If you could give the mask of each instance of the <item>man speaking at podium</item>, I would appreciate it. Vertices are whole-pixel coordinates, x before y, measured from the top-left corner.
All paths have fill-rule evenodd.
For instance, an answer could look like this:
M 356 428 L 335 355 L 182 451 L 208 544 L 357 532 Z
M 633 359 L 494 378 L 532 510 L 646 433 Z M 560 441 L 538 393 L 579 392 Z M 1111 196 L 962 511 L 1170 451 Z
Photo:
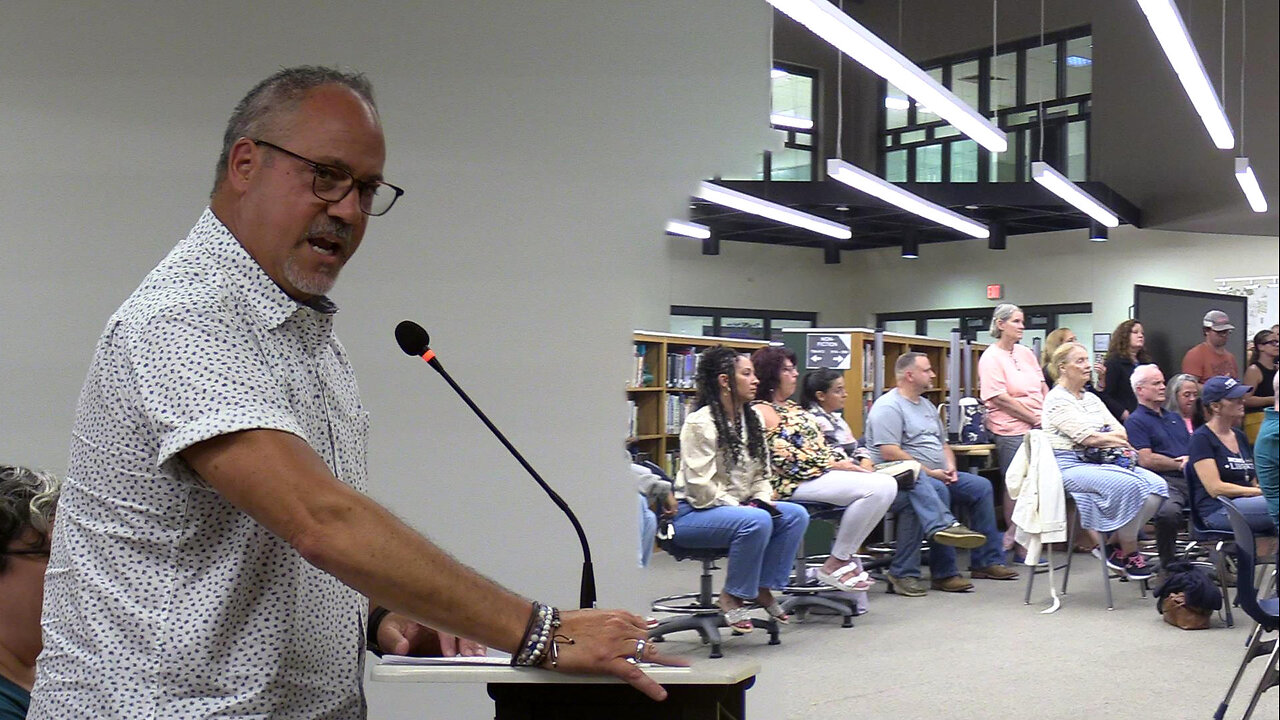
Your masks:
M 281 70 L 251 90 L 228 121 L 211 201 L 193 228 L 106 323 L 79 401 L 69 467 L 52 542 L 43 613 L 44 650 L 39 659 L 30 718 L 363 718 L 367 712 L 361 683 L 370 602 L 395 612 L 389 626 L 404 631 L 411 621 L 513 653 L 516 663 L 564 671 L 617 675 L 657 700 L 666 693 L 629 660 L 669 662 L 647 646 L 644 620 L 623 611 L 559 611 L 521 598 L 463 566 L 365 495 L 367 419 L 346 353 L 331 329 L 336 307 L 326 295 L 363 238 L 368 218 L 388 212 L 402 191 L 382 179 L 386 147 L 368 79 L 326 68 L 302 67 Z

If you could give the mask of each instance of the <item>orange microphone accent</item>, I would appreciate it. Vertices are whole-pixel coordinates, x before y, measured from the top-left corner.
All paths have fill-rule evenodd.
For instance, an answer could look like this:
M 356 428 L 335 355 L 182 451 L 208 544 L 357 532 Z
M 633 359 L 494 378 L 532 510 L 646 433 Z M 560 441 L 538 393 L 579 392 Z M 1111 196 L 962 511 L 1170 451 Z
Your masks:
M 431 362 L 436 356 L 435 352 L 431 349 L 427 349 L 421 356 L 423 360 L 427 362 Z

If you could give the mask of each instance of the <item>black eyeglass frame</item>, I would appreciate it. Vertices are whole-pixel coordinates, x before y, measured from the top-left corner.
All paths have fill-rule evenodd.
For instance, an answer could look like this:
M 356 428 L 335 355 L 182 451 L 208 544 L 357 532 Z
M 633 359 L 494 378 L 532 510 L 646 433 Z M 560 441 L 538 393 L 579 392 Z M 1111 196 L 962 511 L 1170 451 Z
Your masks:
M 369 182 L 359 180 L 346 170 L 336 166 L 317 162 L 268 141 L 254 138 L 248 138 L 255 145 L 264 146 L 287 155 L 311 167 L 313 171 L 312 191 L 316 197 L 330 203 L 341 202 L 353 189 L 358 187 L 359 207 L 362 213 L 374 217 L 385 215 L 405 192 L 402 188 L 381 180 Z M 317 188 L 322 169 L 340 176 L 345 176 L 349 181 L 344 191 L 336 198 L 324 197 Z M 373 198 L 373 192 L 366 196 L 363 191 L 367 188 L 375 191 L 380 185 L 392 190 L 394 194 L 386 208 L 377 214 L 364 207 L 364 197 Z

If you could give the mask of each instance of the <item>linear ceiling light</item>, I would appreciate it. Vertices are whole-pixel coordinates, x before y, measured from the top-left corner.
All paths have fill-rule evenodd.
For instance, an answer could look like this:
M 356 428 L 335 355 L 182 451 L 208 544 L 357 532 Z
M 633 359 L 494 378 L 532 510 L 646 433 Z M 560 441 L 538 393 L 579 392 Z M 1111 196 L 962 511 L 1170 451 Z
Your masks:
M 803 25 L 853 59 L 883 78 L 954 126 L 959 131 L 993 152 L 1004 152 L 1008 147 L 1005 133 L 873 33 L 826 0 L 767 0 L 778 10 Z
M 1117 227 L 1120 219 L 1108 208 L 1044 162 L 1036 161 L 1031 164 L 1032 177 L 1035 181 L 1107 227 Z
M 694 196 L 744 212 L 753 214 L 838 239 L 852 239 L 852 232 L 849 227 L 817 216 L 704 181 Z
M 772 125 L 780 126 L 800 130 L 812 130 L 813 126 L 813 120 L 786 115 L 776 114 L 770 114 L 770 121 Z
M 827 174 L 834 179 L 890 204 L 924 218 L 959 231 L 976 238 L 988 238 L 990 234 L 987 227 L 970 219 L 909 192 L 845 161 L 833 158 L 827 160 Z
M 711 237 L 711 231 L 708 226 L 691 222 L 670 219 L 666 222 L 665 231 L 670 234 L 699 239 L 706 239 Z
M 1268 204 L 1247 158 L 1238 156 L 1235 160 L 1235 177 L 1246 197 L 1253 211 L 1259 213 L 1265 213 L 1268 209 Z
M 1235 145 L 1235 140 L 1230 124 L 1177 8 L 1174 0 L 1138 0 L 1138 4 L 1145 15 L 1156 37 L 1214 143 L 1219 149 L 1232 149 Z

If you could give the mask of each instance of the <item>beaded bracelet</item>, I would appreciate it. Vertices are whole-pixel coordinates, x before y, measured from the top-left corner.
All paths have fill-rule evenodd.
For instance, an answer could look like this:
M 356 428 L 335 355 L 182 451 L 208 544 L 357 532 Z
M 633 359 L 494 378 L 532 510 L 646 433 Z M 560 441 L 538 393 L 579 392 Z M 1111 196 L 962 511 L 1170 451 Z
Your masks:
M 534 601 L 531 615 L 517 653 L 512 656 L 512 666 L 533 667 L 541 665 L 547 657 L 548 649 L 554 648 L 553 639 L 555 631 L 561 625 L 558 609 Z
M 387 608 L 378 606 L 369 614 L 366 637 L 368 650 L 381 657 L 383 652 L 379 645 L 377 638 L 377 633 L 382 621 L 390 612 Z

